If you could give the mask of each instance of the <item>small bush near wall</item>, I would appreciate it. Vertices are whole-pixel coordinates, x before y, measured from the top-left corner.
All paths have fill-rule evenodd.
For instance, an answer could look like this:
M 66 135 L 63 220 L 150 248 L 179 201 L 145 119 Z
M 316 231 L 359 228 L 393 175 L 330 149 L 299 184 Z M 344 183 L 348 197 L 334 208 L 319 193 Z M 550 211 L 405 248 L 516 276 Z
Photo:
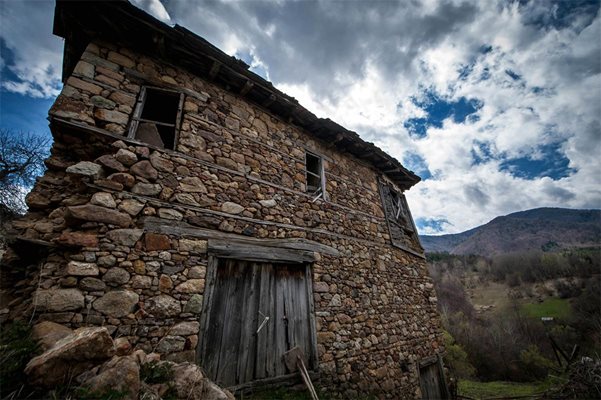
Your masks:
M 27 387 L 27 380 L 23 371 L 28 361 L 41 352 L 38 345 L 31 336 L 31 327 L 25 323 L 20 321 L 15 321 L 1 326 L 0 333 L 0 393 L 3 398 L 10 398 L 14 392 L 16 399 L 24 394 L 24 391 L 30 391 Z

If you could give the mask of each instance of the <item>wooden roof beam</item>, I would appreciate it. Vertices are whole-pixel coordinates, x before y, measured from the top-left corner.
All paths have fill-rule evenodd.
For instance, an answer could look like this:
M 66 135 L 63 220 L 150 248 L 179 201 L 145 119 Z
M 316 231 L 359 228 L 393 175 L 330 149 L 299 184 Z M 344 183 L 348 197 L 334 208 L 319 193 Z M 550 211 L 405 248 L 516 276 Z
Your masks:
M 266 100 L 262 102 L 262 106 L 266 108 L 267 108 L 276 100 L 276 96 L 272 93 L 271 92 L 269 96 Z
M 214 60 L 213 64 L 209 72 L 209 76 L 210 80 L 214 80 L 218 74 L 220 70 L 221 66 L 221 63 L 216 60 Z
M 254 83 L 249 80 L 247 80 L 242 88 L 239 93 L 240 96 L 244 96 L 253 88 L 254 84 Z

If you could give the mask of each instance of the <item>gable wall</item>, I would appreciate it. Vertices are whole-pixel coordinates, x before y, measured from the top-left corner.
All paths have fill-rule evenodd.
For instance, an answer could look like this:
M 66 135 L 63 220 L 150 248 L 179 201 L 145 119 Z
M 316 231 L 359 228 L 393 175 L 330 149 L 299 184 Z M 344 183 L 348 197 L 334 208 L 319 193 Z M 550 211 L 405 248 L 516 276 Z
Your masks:
M 377 175 L 372 168 L 317 141 L 298 128 L 270 116 L 262 110 L 187 72 L 106 44 L 90 44 L 49 114 L 121 135 L 125 134 L 142 83 L 186 90 L 185 110 L 177 152 L 154 150 L 142 144 L 101 135 L 68 134 L 57 127 L 48 171 L 28 198 L 32 212 L 16 225 L 26 237 L 60 243 L 41 265 L 42 277 L 34 269 L 30 278 L 41 284 L 33 305 L 24 304 L 41 319 L 50 319 L 75 326 L 106 325 L 115 336 L 125 336 L 134 346 L 177 359 L 193 359 L 198 340 L 199 318 L 207 270 L 207 241 L 192 234 L 194 226 L 260 238 L 304 238 L 334 247 L 342 256 L 323 255 L 313 266 L 314 293 L 321 384 L 347 396 L 371 393 L 390 398 L 410 398 L 419 395 L 417 368 L 419 360 L 440 351 L 441 334 L 434 290 L 424 260 L 391 246 L 377 185 Z M 329 202 L 313 201 L 304 191 L 304 147 L 329 157 L 325 165 Z M 84 159 L 103 166 L 103 176 L 85 177 L 64 170 Z M 131 166 L 117 162 L 113 156 L 129 149 L 139 162 Z M 182 234 L 156 228 L 190 227 Z M 144 225 L 143 218 L 154 217 L 154 223 Z

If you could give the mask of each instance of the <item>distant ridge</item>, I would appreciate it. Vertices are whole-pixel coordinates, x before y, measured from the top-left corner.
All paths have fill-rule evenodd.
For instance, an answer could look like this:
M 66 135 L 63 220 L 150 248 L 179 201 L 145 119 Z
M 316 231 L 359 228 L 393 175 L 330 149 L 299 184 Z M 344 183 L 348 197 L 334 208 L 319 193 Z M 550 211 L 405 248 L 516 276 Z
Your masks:
M 447 252 L 453 254 L 476 254 L 488 256 L 504 253 L 538 250 L 552 251 L 570 247 L 601 246 L 601 210 L 583 210 L 559 208 L 537 208 L 494 218 L 486 224 L 461 233 L 437 236 L 427 235 L 420 235 L 420 239 L 426 253 L 441 252 Z

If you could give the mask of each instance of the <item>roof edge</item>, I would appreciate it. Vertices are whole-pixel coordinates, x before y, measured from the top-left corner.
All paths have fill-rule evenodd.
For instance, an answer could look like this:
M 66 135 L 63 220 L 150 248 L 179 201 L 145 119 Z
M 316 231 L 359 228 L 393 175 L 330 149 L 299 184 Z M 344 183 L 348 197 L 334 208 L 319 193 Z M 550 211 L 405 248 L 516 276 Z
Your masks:
M 228 55 L 206 40 L 187 29 L 178 25 L 171 27 L 125 0 L 113 1 L 93 1 L 75 2 L 67 0 L 56 0 L 53 33 L 65 39 L 65 56 L 63 64 L 63 77 L 70 75 L 82 52 L 82 43 L 97 40 L 102 40 L 115 43 L 179 66 L 236 94 L 289 122 L 301 127 L 319 139 L 372 165 L 396 184 L 403 190 L 407 190 L 421 180 L 419 176 L 405 168 L 399 161 L 372 143 L 363 140 L 356 132 L 348 130 L 330 119 L 319 118 L 298 103 L 296 99 L 280 91 L 270 82 L 249 70 L 249 66 L 241 60 Z

